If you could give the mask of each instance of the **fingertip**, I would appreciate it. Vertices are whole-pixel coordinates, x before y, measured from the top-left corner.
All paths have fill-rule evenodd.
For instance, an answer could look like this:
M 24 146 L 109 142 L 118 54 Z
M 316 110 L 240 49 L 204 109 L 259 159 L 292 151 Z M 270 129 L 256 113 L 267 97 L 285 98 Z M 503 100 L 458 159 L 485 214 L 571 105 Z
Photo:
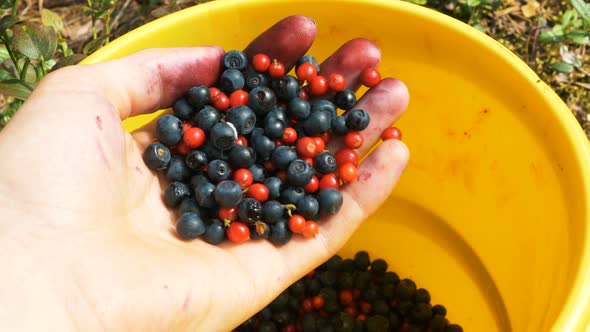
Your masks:
M 404 111 L 409 106 L 410 95 L 409 90 L 406 84 L 402 81 L 398 79 L 394 78 L 385 78 L 378 82 L 380 83 L 368 91 L 373 91 L 385 93 L 391 93 L 392 97 L 396 104 L 394 109 L 399 110 L 400 113 Z

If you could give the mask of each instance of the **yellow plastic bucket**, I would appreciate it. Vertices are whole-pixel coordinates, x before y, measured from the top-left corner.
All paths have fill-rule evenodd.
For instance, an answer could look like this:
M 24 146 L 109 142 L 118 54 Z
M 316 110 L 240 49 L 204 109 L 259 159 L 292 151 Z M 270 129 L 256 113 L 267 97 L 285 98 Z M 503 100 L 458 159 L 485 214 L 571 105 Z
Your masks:
M 373 39 L 382 50 L 383 58 L 380 68 L 383 75 L 399 78 L 407 84 L 411 95 L 410 109 L 399 123 L 411 152 L 411 161 L 400 182 L 385 205 L 363 225 L 341 252 L 348 257 L 363 248 L 373 256 L 385 258 L 402 277 L 409 277 L 430 291 L 434 303 L 442 303 L 448 308 L 449 318 L 469 331 L 584 331 L 590 321 L 589 192 L 590 153 L 586 137 L 565 105 L 524 63 L 494 40 L 458 21 L 430 10 L 400 1 L 357 0 L 323 1 L 218 0 L 170 15 L 128 33 L 86 59 L 85 64 L 119 57 L 144 48 L 216 44 L 228 49 L 242 49 L 256 35 L 285 16 L 299 14 L 311 16 L 319 26 L 317 42 L 310 52 L 322 60 L 345 41 L 355 37 Z M 130 130 L 146 122 L 153 115 L 127 120 L 125 126 Z

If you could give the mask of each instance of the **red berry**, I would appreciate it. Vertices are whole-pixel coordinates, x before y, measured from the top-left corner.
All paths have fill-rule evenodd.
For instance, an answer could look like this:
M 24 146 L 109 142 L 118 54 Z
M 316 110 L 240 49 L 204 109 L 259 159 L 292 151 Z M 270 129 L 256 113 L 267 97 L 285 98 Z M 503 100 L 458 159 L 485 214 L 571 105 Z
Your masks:
M 347 289 L 344 289 L 340 291 L 339 296 L 340 301 L 342 305 L 348 305 L 352 304 L 354 300 L 353 297 L 352 291 Z
M 225 221 L 226 220 L 233 221 L 237 220 L 238 216 L 237 208 L 233 207 L 231 208 L 220 208 L 218 212 L 218 215 L 220 219 Z
M 356 288 L 352 290 L 353 297 L 356 301 L 361 295 L 361 290 Z
M 284 170 L 280 170 L 275 173 L 275 176 L 279 178 L 283 183 L 287 183 L 287 172 Z
M 347 148 L 346 148 L 339 150 L 335 155 L 337 165 L 341 165 L 350 162 L 357 166 L 359 162 L 359 157 L 357 153 L 353 149 Z
M 357 320 L 364 321 L 367 319 L 367 315 L 365 314 L 358 314 L 356 318 Z
M 236 141 L 236 143 L 237 145 L 248 146 L 248 141 L 246 137 L 245 136 L 239 135 Z
M 302 300 L 301 307 L 303 311 L 303 312 L 308 313 L 313 311 L 313 304 L 311 299 L 310 298 L 306 298 Z
M 209 89 L 210 93 L 210 101 L 212 104 L 216 97 L 217 97 L 221 94 L 221 90 L 218 88 L 214 87 L 210 87 Z
M 185 121 L 183 124 L 183 131 L 185 132 L 193 126 L 188 122 Z
M 230 104 L 232 107 L 246 105 L 248 104 L 248 99 L 249 93 L 241 89 L 240 89 L 231 93 L 230 97 L 229 98 Z
M 245 223 L 235 221 L 227 228 L 226 232 L 228 239 L 232 242 L 237 243 L 241 243 L 246 241 L 250 238 L 250 234 L 249 229 Z
M 286 144 L 292 144 L 296 142 L 297 138 L 297 132 L 294 128 L 290 127 L 287 127 L 285 130 L 283 135 L 281 139 Z
M 319 295 L 312 297 L 312 303 L 314 308 L 316 309 L 320 309 L 324 307 L 325 302 L 323 297 Z
M 346 86 L 346 81 L 344 76 L 340 74 L 335 73 L 331 73 L 329 77 L 328 84 L 330 89 L 337 92 L 344 90 Z
M 270 66 L 271 62 L 270 57 L 264 54 L 257 54 L 253 57 L 252 62 L 252 64 L 255 70 L 259 72 L 264 72 L 268 70 Z
M 328 91 L 329 85 L 328 87 L 328 82 L 325 77 L 319 75 L 309 82 L 309 83 L 311 95 L 316 96 L 320 96 L 326 94 Z
M 363 301 L 361 302 L 360 303 L 360 309 L 362 313 L 366 314 L 370 314 L 372 309 L 372 307 L 370 303 Z
M 277 60 L 276 59 L 270 64 L 269 73 L 272 78 L 281 78 L 285 73 L 285 68 L 283 64 Z
M 400 130 L 396 127 L 390 127 L 388 128 L 387 128 L 382 132 L 381 137 L 382 140 L 394 139 L 401 140 L 402 138 L 402 134 Z
M 368 87 L 373 87 L 377 85 L 381 80 L 381 77 L 379 71 L 375 68 L 367 68 L 361 72 L 360 81 L 361 79 L 361 84 L 362 84 Z
M 306 158 L 301 159 L 305 161 L 312 166 L 314 165 L 313 160 L 313 158 L 312 158 L 306 157 L 308 158 Z
M 307 220 L 306 223 L 305 228 L 303 232 L 303 236 L 306 238 L 314 238 L 319 231 L 319 226 L 317 222 L 311 220 Z
M 262 203 L 268 200 L 269 195 L 269 191 L 267 187 L 263 184 L 259 183 L 255 183 L 249 187 L 247 193 L 247 197 L 256 199 L 257 200 Z
M 320 180 L 319 185 L 319 189 L 322 190 L 330 188 L 336 189 L 340 189 L 340 182 L 336 175 L 333 173 L 328 173 L 330 174 L 325 174 Z
M 358 313 L 357 309 L 353 306 L 347 306 L 344 308 L 344 312 L 348 314 L 350 316 L 354 318 L 356 318 L 358 314 Z
M 319 153 L 325 149 L 326 142 L 321 138 L 323 137 L 313 137 L 314 143 L 315 141 L 317 153 Z
M 184 143 L 184 140 L 181 140 L 176 146 L 176 152 L 179 154 L 184 156 L 185 155 L 189 153 L 191 149 Z
M 206 139 L 206 135 L 204 131 L 200 128 L 198 127 L 192 127 L 185 131 L 183 137 L 183 141 L 186 146 L 191 149 L 196 149 L 202 145 L 205 141 Z
M 213 100 L 212 104 L 217 110 L 221 111 L 225 111 L 229 107 L 230 103 L 229 99 L 225 94 L 221 93 Z
M 233 180 L 239 184 L 242 189 L 243 189 L 247 188 L 251 186 L 253 182 L 253 175 L 250 170 L 243 168 L 236 170 L 233 175 Z
M 294 324 L 290 324 L 286 326 L 282 329 L 282 332 L 296 332 L 296 326 Z
M 306 100 L 309 100 L 309 90 L 307 86 L 306 86 L 302 88 L 301 87 L 300 95 L 299 93 L 299 98 Z
M 300 215 L 296 214 L 289 218 L 288 225 L 289 229 L 294 233 L 302 233 L 305 229 L 306 225 L 306 221 L 304 217 Z
M 339 177 L 343 182 L 344 183 L 350 183 L 356 180 L 357 178 L 357 170 L 356 166 L 352 163 L 348 162 L 338 167 L 338 173 Z
M 314 138 L 305 136 L 299 139 L 297 142 L 296 150 L 300 157 L 306 157 L 313 158 L 316 154 L 321 152 L 317 150 L 317 146 L 315 142 Z
M 319 188 L 319 182 L 318 178 L 314 175 L 308 184 L 304 186 L 304 190 L 309 193 L 313 193 L 317 191 Z
M 317 70 L 315 66 L 313 64 L 309 63 L 303 63 L 297 68 L 296 72 L 297 78 L 298 78 L 300 82 L 308 81 L 309 82 L 317 76 Z
M 330 132 L 326 132 L 326 133 L 321 136 L 320 136 L 326 145 L 330 140 L 331 138 L 331 134 Z
M 358 131 L 349 131 L 345 136 L 344 140 L 347 147 L 351 148 L 352 149 L 357 149 L 361 147 L 364 142 L 364 137 L 362 133 Z
M 271 160 L 266 160 L 263 165 L 266 170 L 270 172 L 272 172 L 276 169 L 274 165 Z
M 275 148 L 276 148 L 280 146 L 284 145 L 284 141 L 281 139 L 276 139 L 274 140 Z

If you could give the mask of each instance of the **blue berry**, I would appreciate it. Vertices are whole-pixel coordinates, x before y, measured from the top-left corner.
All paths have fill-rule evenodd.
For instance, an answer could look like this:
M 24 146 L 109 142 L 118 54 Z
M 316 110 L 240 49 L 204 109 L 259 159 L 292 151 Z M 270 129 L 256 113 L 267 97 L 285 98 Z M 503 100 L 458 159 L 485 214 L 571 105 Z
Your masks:
M 266 239 L 269 237 L 270 233 L 270 227 L 267 223 L 259 221 L 249 225 L 248 226 L 250 230 L 250 238 L 254 240 L 262 239 Z
M 337 166 L 336 160 L 334 156 L 329 152 L 325 151 L 318 154 L 314 157 L 313 162 L 315 168 L 319 173 L 324 174 L 332 173 L 336 170 Z
M 253 148 L 248 146 L 234 145 L 230 150 L 228 156 L 228 160 L 230 164 L 234 169 L 243 168 L 248 168 L 254 164 L 256 159 L 256 154 Z
M 335 105 L 344 110 L 350 110 L 356 105 L 357 101 L 355 93 L 350 89 L 344 89 L 336 94 L 334 98 L 334 101 Z
M 203 173 L 199 173 L 191 177 L 190 182 L 190 184 L 194 190 L 203 182 L 209 182 L 209 180 Z
M 264 202 L 262 208 L 262 219 L 265 223 L 270 224 L 274 224 L 283 217 L 285 209 L 283 205 L 279 202 L 275 200 L 269 200 Z
M 301 91 L 300 85 L 298 81 L 295 77 L 290 75 L 287 75 L 281 78 L 276 79 L 271 82 L 272 87 L 275 92 L 276 96 L 279 100 L 287 102 L 299 96 Z
M 279 201 L 284 204 L 296 204 L 299 200 L 305 196 L 305 192 L 303 188 L 302 187 L 290 186 L 286 186 L 281 192 L 281 194 L 279 198 Z
M 193 196 L 188 198 L 184 199 L 180 204 L 178 208 L 178 214 L 181 215 L 185 213 L 190 212 L 198 214 L 202 219 L 206 219 L 204 218 L 207 217 L 207 210 L 203 209 L 198 206 L 196 201 Z
M 202 219 L 195 213 L 188 212 L 181 215 L 177 223 L 176 229 L 179 236 L 183 239 L 187 240 L 194 239 L 205 233 L 205 225 Z
M 231 68 L 236 69 L 240 71 L 246 69 L 247 63 L 248 63 L 246 55 L 242 51 L 238 50 L 232 50 L 225 53 L 223 59 L 223 64 L 225 68 Z
M 274 166 L 279 170 L 286 169 L 291 162 L 297 159 L 297 153 L 294 147 L 287 146 L 283 145 L 278 147 L 272 152 L 271 159 Z
M 231 148 L 234 144 L 237 139 L 237 132 L 235 128 L 232 124 L 225 122 L 220 122 L 211 127 L 210 138 L 211 141 L 215 147 L 221 150 L 227 150 Z
M 251 144 L 254 149 L 257 156 L 259 158 L 262 160 L 266 160 L 270 158 L 272 154 L 275 149 L 275 143 L 271 139 L 266 136 L 262 135 L 251 136 Z
M 254 111 L 257 116 L 263 116 L 272 110 L 273 110 L 276 104 L 276 97 L 274 92 L 270 89 L 266 87 L 258 87 L 251 90 L 249 94 L 248 101 L 248 106 Z
M 282 218 L 274 224 L 270 226 L 271 230 L 270 231 L 269 239 L 273 244 L 278 245 L 283 245 L 287 243 L 291 240 L 293 233 L 289 230 L 288 225 L 288 219 Z
M 252 174 L 253 176 L 253 181 L 261 183 L 265 181 L 266 176 L 264 168 L 260 165 L 256 164 L 252 164 L 248 169 Z
M 158 119 L 156 127 L 156 136 L 159 141 L 164 144 L 168 146 L 172 146 L 178 144 L 182 138 L 184 133 L 183 128 L 183 122 L 178 118 L 172 115 L 165 115 Z
M 229 208 L 237 206 L 240 202 L 242 198 L 242 190 L 240 186 L 237 182 L 230 180 L 226 180 L 219 183 L 216 187 L 214 194 L 215 199 L 219 206 L 223 208 Z
M 314 169 L 310 164 L 305 161 L 300 159 L 296 159 L 290 163 L 287 169 L 287 178 L 289 183 L 294 186 L 298 186 L 303 187 L 309 183 L 313 177 L 314 173 Z
M 225 121 L 233 124 L 237 131 L 241 135 L 246 135 L 250 133 L 255 127 L 256 121 L 256 116 L 252 110 L 247 106 L 238 106 L 230 109 L 227 113 L 225 117 Z
M 204 152 L 200 150 L 193 150 L 186 155 L 185 160 L 186 165 L 192 170 L 198 172 L 202 171 L 206 166 L 207 166 L 208 162 L 207 154 Z
M 196 112 L 194 108 L 189 103 L 187 99 L 183 97 L 182 97 L 178 99 L 177 99 L 172 106 L 173 111 L 175 116 L 182 120 L 188 120 L 192 118 Z
M 333 215 L 337 213 L 340 209 L 342 205 L 343 201 L 343 197 L 341 192 L 333 188 L 326 188 L 328 189 L 321 190 L 318 196 L 318 200 L 320 207 L 320 213 L 323 215 Z
M 238 212 L 239 220 L 245 223 L 253 223 L 261 220 L 262 210 L 262 205 L 259 201 L 252 198 L 245 198 L 239 203 L 238 208 Z
M 281 137 L 284 133 L 286 127 L 285 123 L 276 117 L 271 117 L 267 116 L 264 121 L 264 125 L 265 135 L 271 139 L 277 139 Z
M 245 84 L 245 80 L 243 75 L 240 71 L 236 69 L 231 68 L 225 70 L 222 74 L 219 83 L 219 87 L 222 92 L 229 96 L 233 92 L 243 88 Z
M 315 220 L 319 212 L 319 203 L 317 199 L 311 195 L 306 195 L 299 200 L 296 204 L 297 213 L 303 216 L 307 220 Z
M 200 207 L 207 208 L 212 208 L 216 206 L 216 202 L 215 199 L 214 194 L 216 187 L 215 185 L 208 181 L 201 181 L 195 189 L 195 199 L 197 203 Z
M 346 119 L 346 125 L 350 130 L 361 131 L 367 128 L 370 122 L 370 118 L 369 114 L 365 111 L 360 109 L 354 109 L 347 114 Z
M 169 164 L 171 160 L 171 154 L 169 149 L 161 143 L 157 142 L 149 145 L 144 151 L 142 156 L 144 161 L 149 168 L 154 170 L 158 170 L 165 169 Z
M 203 238 L 206 242 L 210 244 L 215 245 L 222 243 L 225 239 L 225 230 L 224 226 L 222 222 L 218 220 L 213 220 L 206 228 Z
M 268 188 L 269 192 L 269 199 L 271 200 L 278 199 L 280 196 L 282 189 L 283 184 L 281 180 L 277 177 L 272 176 L 265 179 L 264 180 L 264 185 Z
M 221 114 L 213 107 L 209 105 L 205 105 L 192 119 L 192 123 L 203 130 L 205 133 L 209 133 L 212 127 L 219 122 L 221 118 Z
M 307 119 L 303 121 L 303 128 L 306 134 L 310 136 L 319 136 L 324 134 L 330 129 L 331 125 L 331 121 L 330 115 L 326 112 L 321 111 L 312 112 Z
M 296 97 L 289 102 L 287 106 L 287 114 L 290 119 L 303 120 L 309 117 L 311 113 L 311 107 L 308 101 L 298 97 Z
M 212 161 L 208 164 L 207 171 L 208 178 L 214 183 L 217 183 L 227 179 L 230 174 L 230 167 L 226 162 L 222 160 L 217 159 Z
M 191 191 L 188 185 L 182 182 L 175 181 L 170 183 L 166 189 L 164 195 L 164 201 L 166 205 L 171 208 L 175 208 L 185 199 L 191 197 Z
M 174 155 L 171 159 L 166 172 L 166 177 L 170 182 L 177 181 L 186 181 L 191 177 L 192 173 L 190 169 L 186 164 L 184 158 L 178 155 Z
M 337 115 L 337 111 L 336 107 L 331 101 L 323 99 L 314 102 L 312 106 L 311 105 L 311 110 L 312 112 L 321 111 L 328 113 L 331 119 L 335 118 Z
M 296 69 L 301 65 L 304 63 L 310 63 L 314 65 L 318 74 L 320 71 L 320 65 L 319 63 L 314 56 L 310 55 L 304 55 L 297 61 L 296 65 Z
M 216 147 L 214 145 L 211 140 L 206 140 L 203 145 L 199 148 L 199 150 L 205 153 L 207 157 L 211 160 L 215 159 L 226 160 L 227 155 L 222 152 L 224 151 L 222 151 Z
M 196 86 L 189 89 L 186 96 L 187 100 L 196 110 L 200 110 L 206 105 L 210 102 L 210 91 L 208 87 L 203 85 L 199 85 L 201 86 Z
M 279 106 L 275 106 L 275 108 L 270 112 L 266 115 L 266 118 L 273 117 L 278 119 L 282 121 L 286 124 L 288 124 L 289 123 L 287 113 L 285 109 L 284 108 Z
M 247 73 L 245 81 L 246 89 L 248 91 L 250 91 L 258 87 L 268 87 L 269 83 L 269 79 L 265 74 L 256 72 L 257 71 L 252 70 Z
M 342 136 L 346 135 L 348 133 L 349 129 L 346 124 L 346 117 L 344 116 L 336 116 L 331 122 L 331 128 L 333 133 L 337 135 Z

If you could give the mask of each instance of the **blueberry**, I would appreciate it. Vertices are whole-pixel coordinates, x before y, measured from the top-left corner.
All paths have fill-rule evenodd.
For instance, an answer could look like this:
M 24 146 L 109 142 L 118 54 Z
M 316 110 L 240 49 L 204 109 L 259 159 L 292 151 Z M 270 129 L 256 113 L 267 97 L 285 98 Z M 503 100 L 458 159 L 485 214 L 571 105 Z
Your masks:
M 429 321 L 432 317 L 432 311 L 429 304 L 427 303 L 419 302 L 414 306 L 410 312 L 410 316 L 414 322 L 421 323 L 425 323 Z
M 319 173 L 324 174 L 332 173 L 336 170 L 337 166 L 335 157 L 331 153 L 326 151 L 327 152 L 321 152 L 313 158 L 313 163 L 315 168 Z
M 225 117 L 225 121 L 233 124 L 237 131 L 241 135 L 246 135 L 250 133 L 255 127 L 256 121 L 256 116 L 252 110 L 247 106 L 238 106 L 230 109 L 227 113 Z
M 154 170 L 158 170 L 165 169 L 169 164 L 171 160 L 171 154 L 169 149 L 161 143 L 157 142 L 151 144 L 145 149 L 142 157 L 144 161 L 149 168 Z
M 176 229 L 179 236 L 183 239 L 187 240 L 194 239 L 206 232 L 205 231 L 205 225 L 202 219 L 195 213 L 188 212 L 181 215 L 177 223 Z
M 311 113 L 309 117 L 303 121 L 303 128 L 305 132 L 308 136 L 319 136 L 324 134 L 330 129 L 331 125 L 331 118 L 327 112 L 320 111 L 316 111 Z
M 311 180 L 314 174 L 314 170 L 312 166 L 308 163 L 300 159 L 296 159 L 290 163 L 287 169 L 287 178 L 289 183 L 294 186 L 300 186 L 302 187 L 308 184 Z
M 203 145 L 198 149 L 203 152 L 204 152 L 209 160 L 218 159 L 222 160 L 226 160 L 227 158 L 226 154 L 224 154 L 221 150 L 214 146 L 214 145 L 210 140 L 206 140 Z
M 282 121 L 286 124 L 288 124 L 289 123 L 287 114 L 286 110 L 282 107 L 277 105 L 273 110 L 266 115 L 266 118 L 273 117 L 278 119 Z
M 189 89 L 187 93 L 186 97 L 188 101 L 196 110 L 200 110 L 206 105 L 210 102 L 210 91 L 208 87 L 203 85 L 199 85 L 201 86 L 196 86 Z
M 200 207 L 207 208 L 212 208 L 216 206 L 216 203 L 214 195 L 216 187 L 215 185 L 207 181 L 202 181 L 195 189 L 195 198 L 197 203 Z
M 319 111 L 326 112 L 330 117 L 332 119 L 337 116 L 337 109 L 335 105 L 330 101 L 325 99 L 321 99 L 314 102 L 311 107 L 311 111 L 314 112 Z
M 203 220 L 206 215 L 205 211 L 198 206 L 195 199 L 192 197 L 190 197 L 185 199 L 179 204 L 178 211 L 179 215 L 181 215 L 188 212 L 197 213 Z
M 239 70 L 245 70 L 248 62 L 246 55 L 242 51 L 238 50 L 232 50 L 225 53 L 223 59 L 223 64 L 225 68 L 231 68 Z
M 287 187 L 282 190 L 280 196 L 279 201 L 284 204 L 296 204 L 299 200 L 305 196 L 305 192 L 302 187 L 287 186 Z
M 349 129 L 346 124 L 346 117 L 344 116 L 338 116 L 331 120 L 331 128 L 333 133 L 337 135 L 342 136 L 346 135 L 348 133 Z
M 276 139 L 280 138 L 284 134 L 286 126 L 284 122 L 281 120 L 275 117 L 271 117 L 267 116 L 264 121 L 264 125 L 265 135 L 271 139 Z
M 315 316 L 311 313 L 304 313 L 302 319 L 301 318 L 301 323 L 302 331 L 305 332 L 313 332 L 317 331 L 317 320 Z
M 447 312 L 446 308 L 442 305 L 438 304 L 436 306 L 435 304 L 432 308 L 433 313 L 436 315 L 446 316 Z
M 367 332 L 375 332 L 388 331 L 389 329 L 389 319 L 381 315 L 372 315 L 370 316 L 369 316 L 366 322 L 367 330 Z
M 369 267 L 371 262 L 370 257 L 367 251 L 365 251 L 361 250 L 356 253 L 354 257 L 355 268 L 359 271 L 367 271 L 368 267 Z
M 272 155 L 272 154 L 275 149 L 275 143 L 271 139 L 266 136 L 262 135 L 251 136 L 251 144 L 254 149 L 256 154 L 259 159 L 265 160 L 269 159 Z
M 264 202 L 262 206 L 262 220 L 268 224 L 275 224 L 278 220 L 282 218 L 285 210 L 284 206 L 279 202 L 275 200 L 269 200 Z
M 226 162 L 222 160 L 217 159 L 212 161 L 208 164 L 207 171 L 208 178 L 214 183 L 218 183 L 229 178 L 230 172 L 230 167 Z
M 320 213 L 323 215 L 334 215 L 339 211 L 341 207 L 343 202 L 343 198 L 342 194 L 339 190 L 332 188 L 326 188 L 328 189 L 321 190 L 318 196 L 318 201 L 320 205 Z
M 264 180 L 264 185 L 268 188 L 269 194 L 269 199 L 274 200 L 274 199 L 278 199 L 282 190 L 283 182 L 277 177 L 272 176 L 265 179 Z
M 296 63 L 296 70 L 301 64 L 306 63 L 310 63 L 314 65 L 318 73 L 320 72 L 320 65 L 316 58 L 311 55 L 303 55 Z
M 386 261 L 382 259 L 375 259 L 371 264 L 371 271 L 376 274 L 378 275 L 382 275 L 386 273 L 387 271 L 388 265 Z M 427 302 L 431 301 L 429 299 Z
M 178 118 L 172 115 L 165 115 L 158 119 L 156 127 L 156 136 L 160 142 L 168 146 L 172 146 L 179 143 L 183 136 L 183 122 Z
M 279 330 L 276 324 L 272 321 L 264 321 L 260 322 L 256 330 L 256 332 L 278 332 Z
M 170 181 L 186 181 L 191 177 L 192 173 L 190 169 L 186 164 L 184 158 L 178 155 L 174 155 L 171 159 L 166 172 L 166 178 Z
M 229 96 L 233 92 L 243 88 L 245 84 L 245 80 L 243 75 L 240 71 L 236 69 L 231 68 L 225 70 L 222 74 L 219 81 L 219 87 L 222 92 Z
M 258 87 L 268 87 L 269 83 L 269 79 L 268 76 L 262 73 L 259 73 L 253 70 L 247 73 L 245 80 L 245 87 L 247 91 L 250 91 Z
M 222 222 L 218 220 L 214 220 L 207 226 L 203 237 L 206 242 L 210 244 L 216 245 L 222 243 L 225 239 L 225 230 L 224 226 Z
M 369 114 L 365 111 L 360 109 L 356 109 L 349 112 L 346 116 L 346 125 L 350 130 L 361 131 L 367 128 L 370 122 L 370 118 Z
M 250 238 L 254 240 L 262 239 L 266 239 L 269 237 L 270 233 L 270 226 L 264 222 L 260 221 L 258 221 L 253 224 L 248 225 L 248 226 L 250 230 Z
M 253 148 L 248 146 L 234 145 L 230 150 L 228 156 L 228 160 L 230 164 L 234 169 L 243 168 L 248 168 L 254 164 L 256 159 L 256 154 Z
M 319 204 L 316 198 L 311 195 L 306 195 L 296 203 L 296 207 L 298 214 L 300 214 L 307 220 L 314 220 L 319 211 Z
M 430 323 L 430 327 L 432 332 L 445 332 L 446 322 L 446 320 L 444 316 L 439 315 L 435 314 L 431 320 Z
M 271 85 L 276 94 L 276 96 L 279 100 L 287 102 L 300 95 L 301 90 L 299 82 L 295 77 L 290 75 L 287 75 L 281 78 L 271 81 Z
M 289 102 L 287 106 L 287 114 L 290 119 L 303 120 L 310 116 L 311 112 L 311 107 L 308 101 L 298 97 L 296 97 Z
M 445 332 L 462 332 L 464 331 L 462 327 L 459 325 L 455 324 L 451 324 L 446 327 Z
M 429 292 L 425 289 L 424 288 L 420 288 L 416 290 L 415 301 L 419 303 L 430 303 L 431 299 Z
M 210 138 L 211 141 L 215 147 L 221 150 L 227 150 L 231 148 L 237 139 L 237 132 L 235 128 L 232 124 L 225 122 L 220 122 L 211 127 Z
M 416 285 L 411 279 L 405 278 L 407 279 L 402 279 L 397 286 L 396 292 L 399 299 L 403 301 L 404 300 L 412 300 L 416 292 Z
M 258 182 L 260 183 L 264 182 L 266 177 L 264 168 L 260 165 L 256 164 L 253 164 L 247 169 L 252 173 L 254 182 Z
M 355 93 L 350 89 L 345 89 L 335 94 L 334 101 L 335 105 L 344 110 L 350 110 L 356 105 L 357 101 Z
M 278 147 L 272 152 L 271 159 L 273 164 L 277 169 L 281 170 L 286 169 L 291 162 L 297 159 L 297 153 L 294 147 L 287 146 L 283 145 Z
M 239 220 L 246 223 L 252 223 L 256 221 L 260 221 L 262 213 L 262 204 L 258 201 L 252 198 L 246 198 L 239 203 L 238 208 L 238 212 Z
M 191 177 L 190 182 L 191 187 L 194 189 L 198 187 L 202 182 L 209 182 L 209 180 L 203 173 L 199 173 Z
M 292 237 L 292 233 L 288 227 L 288 220 L 283 218 L 274 224 L 270 226 L 271 229 L 269 239 L 273 244 L 278 245 L 283 245 L 289 242 Z
M 249 94 L 248 101 L 248 106 L 254 111 L 257 116 L 264 116 L 274 108 L 276 104 L 276 97 L 274 92 L 270 88 L 264 87 L 258 87 L 251 90 Z
M 201 171 L 207 166 L 208 162 L 207 156 L 206 153 L 200 150 L 194 150 L 190 152 L 189 152 L 185 158 L 185 162 L 186 164 L 191 170 L 196 171 Z
M 191 119 L 194 115 L 195 113 L 195 109 L 191 105 L 186 98 L 182 97 L 175 101 L 172 107 L 175 116 L 182 120 L 187 120 Z
M 211 128 L 220 121 L 221 115 L 215 108 L 209 105 L 205 105 L 192 119 L 192 123 L 203 130 L 205 133 L 209 133 Z
M 171 182 L 166 189 L 164 195 L 164 201 L 167 206 L 171 208 L 175 208 L 185 199 L 191 196 L 191 191 L 188 185 L 182 182 Z
M 242 190 L 240 186 L 237 182 L 230 180 L 226 180 L 219 183 L 216 187 L 214 194 L 215 199 L 219 206 L 223 208 L 229 208 L 237 206 L 240 202 L 242 198 Z

